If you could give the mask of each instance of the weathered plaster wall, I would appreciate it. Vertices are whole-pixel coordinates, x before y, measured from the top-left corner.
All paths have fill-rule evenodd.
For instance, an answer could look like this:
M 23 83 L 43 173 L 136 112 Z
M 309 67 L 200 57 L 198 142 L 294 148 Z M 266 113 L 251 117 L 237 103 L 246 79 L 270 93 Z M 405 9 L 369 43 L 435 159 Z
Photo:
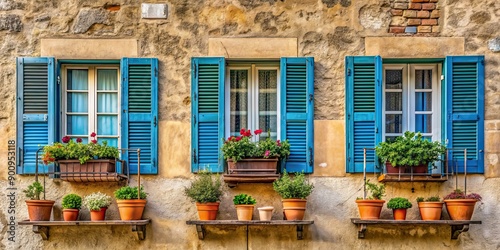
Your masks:
M 391 4 L 398 1 L 300 0 L 268 0 L 264 1 L 238 0 L 197 1 L 193 0 L 150 1 L 168 4 L 168 19 L 141 19 L 141 1 L 79 1 L 57 0 L 52 1 L 0 0 L 0 140 L 0 186 L 2 190 L 0 201 L 0 248 L 5 249 L 120 249 L 127 248 L 150 249 L 160 248 L 175 249 L 247 249 L 267 248 L 342 249 L 495 249 L 500 247 L 500 228 L 496 224 L 500 219 L 498 208 L 500 181 L 500 142 L 500 74 L 497 69 L 500 63 L 500 31 L 497 26 L 500 19 L 500 4 L 495 0 L 439 0 L 440 32 L 421 36 L 447 38 L 458 42 L 443 44 L 447 51 L 455 51 L 457 45 L 466 55 L 484 54 L 486 58 L 486 167 L 485 175 L 473 175 L 468 178 L 468 189 L 483 194 L 484 202 L 477 206 L 474 219 L 483 220 L 483 225 L 474 225 L 456 241 L 449 240 L 449 226 L 409 226 L 402 229 L 389 227 L 368 227 L 366 240 L 356 239 L 356 229 L 348 219 L 359 215 L 353 200 L 362 194 L 362 175 L 345 174 L 344 77 L 344 56 L 368 54 L 369 37 L 397 39 L 389 31 Z M 15 58 L 21 56 L 35 56 L 46 55 L 42 50 L 42 39 L 104 39 L 137 40 L 137 55 L 143 57 L 156 57 L 160 60 L 159 107 L 159 176 L 145 176 L 142 181 L 150 197 L 144 216 L 152 218 L 153 224 L 147 227 L 147 239 L 142 242 L 136 241 L 129 227 L 52 227 L 50 241 L 43 241 L 27 227 L 16 227 L 16 242 L 8 241 L 7 159 L 7 141 L 15 138 Z M 314 56 L 315 63 L 315 172 L 309 179 L 317 186 L 309 200 L 306 218 L 315 220 L 315 224 L 306 228 L 304 241 L 296 241 L 294 228 L 250 227 L 247 241 L 245 227 L 207 228 L 207 236 L 204 241 L 197 240 L 195 227 L 185 225 L 186 220 L 197 218 L 195 206 L 181 193 L 192 177 L 190 169 L 190 58 L 194 56 L 206 56 L 210 54 L 209 40 L 222 38 L 280 38 L 295 39 L 297 44 L 295 50 L 298 56 Z M 235 194 L 245 192 L 257 198 L 259 205 L 272 205 L 278 208 L 273 218 L 280 219 L 281 208 L 280 199 L 269 184 L 245 184 L 229 190 L 223 198 L 219 219 L 235 219 L 236 215 L 231 199 Z M 117 188 L 117 184 L 74 184 L 47 179 L 48 198 L 55 199 L 54 219 L 60 219 L 60 201 L 63 195 L 70 192 L 85 195 L 97 190 L 111 194 Z M 455 179 L 441 184 L 404 183 L 387 185 L 387 197 L 404 196 L 414 201 L 416 197 L 437 194 L 443 195 L 455 188 Z M 27 218 L 26 208 L 20 190 L 33 181 L 33 176 L 16 176 L 16 221 Z M 425 43 L 413 42 L 409 36 L 399 53 L 391 55 L 399 57 L 424 50 Z M 95 48 L 87 54 L 104 59 L 106 50 Z M 116 205 L 109 208 L 108 219 L 118 219 Z M 417 218 L 418 211 L 413 207 L 408 218 Z M 385 208 L 383 217 L 390 218 L 390 211 Z M 88 219 L 88 211 L 83 210 L 82 219 Z M 122 50 L 127 57 L 131 48 Z

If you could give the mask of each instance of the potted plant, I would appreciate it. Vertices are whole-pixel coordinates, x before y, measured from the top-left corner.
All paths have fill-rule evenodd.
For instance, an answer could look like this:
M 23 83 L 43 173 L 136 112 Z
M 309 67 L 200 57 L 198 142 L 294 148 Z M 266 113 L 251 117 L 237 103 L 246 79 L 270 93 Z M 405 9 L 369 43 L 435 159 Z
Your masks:
M 85 196 L 83 200 L 83 204 L 90 212 L 91 217 L 91 221 L 96 221 L 105 220 L 105 216 L 107 208 L 111 205 L 112 199 L 109 195 L 104 194 L 100 192 L 96 192 L 86 196 Z
M 482 200 L 482 198 L 479 194 L 475 193 L 465 194 L 461 189 L 457 189 L 443 198 L 447 212 L 452 220 L 471 220 L 474 210 L 476 202 Z
M 114 196 L 115 196 L 118 207 L 121 220 L 141 220 L 143 212 L 147 202 L 146 197 L 147 199 L 147 193 L 143 189 L 142 184 L 139 191 L 137 187 L 124 186 L 120 188 L 114 192 Z
M 228 164 L 228 170 L 229 174 L 238 173 L 240 172 L 244 174 L 273 174 L 277 173 L 277 165 L 278 161 L 284 159 L 290 155 L 290 144 L 286 141 L 275 140 L 271 139 L 270 132 L 265 140 L 252 141 L 253 136 L 250 130 L 243 128 L 240 131 L 240 136 L 230 136 L 224 143 L 221 149 L 224 157 Z M 253 132 L 255 136 L 260 137 L 262 130 L 258 129 Z
M 220 198 L 223 194 L 223 190 L 222 183 L 218 175 L 214 175 L 207 171 L 200 171 L 192 182 L 190 186 L 184 189 L 184 194 L 196 203 L 198 213 L 200 220 L 215 220 L 218 212 L 220 202 Z
M 238 194 L 240 195 L 236 195 L 233 199 L 233 202 L 236 208 L 238 221 L 239 220 L 246 221 L 252 220 L 253 215 L 254 205 L 256 204 L 256 200 L 252 197 L 246 194 Z
M 418 204 L 420 215 L 422 220 L 440 220 L 443 204 L 439 196 L 432 196 L 425 199 L 422 197 L 418 197 L 416 200 Z
M 44 187 L 37 181 L 35 181 L 25 189 L 23 191 L 28 199 L 26 203 L 28 207 L 28 213 L 30 221 L 49 221 L 51 216 L 52 208 L 55 201 L 51 200 L 40 200 L 40 194 L 44 191 Z
M 119 150 L 115 147 L 109 146 L 104 139 L 101 144 L 97 142 L 97 135 L 93 131 L 90 135 L 92 139 L 88 144 L 83 143 L 81 138 L 76 138 L 75 142 L 68 136 L 64 136 L 62 139 L 62 143 L 57 142 L 51 145 L 44 146 L 43 161 L 45 165 L 56 161 L 59 165 L 61 174 L 59 178 L 69 181 L 80 181 L 85 180 L 89 177 L 95 177 L 95 174 L 115 173 L 115 159 L 119 157 Z
M 412 203 L 406 198 L 398 197 L 394 197 L 396 198 L 391 198 L 387 204 L 387 208 L 391 209 L 393 210 L 393 214 L 394 220 L 404 220 L 406 219 L 407 209 L 412 207 Z
M 82 199 L 79 195 L 75 194 L 68 194 L 63 197 L 62 202 L 63 213 L 63 217 L 65 221 L 76 221 L 78 218 L 79 213 L 79 209 L 81 208 L 82 203 Z
M 379 219 L 382 208 L 385 201 L 381 199 L 385 194 L 385 187 L 383 183 L 381 183 L 378 185 L 369 182 L 371 181 L 367 179 L 365 183 L 367 191 L 371 194 L 366 199 L 362 198 L 356 198 L 356 202 L 358 206 L 359 213 L 362 220 L 370 220 Z
M 406 131 L 403 136 L 399 136 L 394 139 L 395 140 L 382 142 L 376 146 L 375 151 L 380 160 L 386 163 L 386 169 L 388 173 L 399 173 L 402 171 L 401 167 L 413 167 L 413 173 L 427 173 L 429 163 L 433 164 L 440 159 L 440 156 L 445 153 L 446 147 L 439 142 L 435 141 L 435 142 L 430 141 L 423 137 L 421 133 Z
M 276 192 L 282 197 L 283 208 L 285 215 L 285 220 L 303 220 L 306 208 L 306 198 L 310 195 L 314 188 L 314 185 L 309 183 L 306 179 L 304 173 L 297 173 L 294 178 L 291 178 L 285 170 L 282 176 L 278 179 L 273 182 L 273 187 Z

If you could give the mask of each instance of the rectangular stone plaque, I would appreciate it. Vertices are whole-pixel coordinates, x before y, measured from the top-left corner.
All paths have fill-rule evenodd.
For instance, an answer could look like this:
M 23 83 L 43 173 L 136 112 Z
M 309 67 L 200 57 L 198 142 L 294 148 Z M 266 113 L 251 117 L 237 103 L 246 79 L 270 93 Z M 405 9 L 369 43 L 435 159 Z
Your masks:
M 142 2 L 141 7 L 142 18 L 147 19 L 166 19 L 168 15 L 168 5 L 166 4 L 153 4 L 143 3 Z

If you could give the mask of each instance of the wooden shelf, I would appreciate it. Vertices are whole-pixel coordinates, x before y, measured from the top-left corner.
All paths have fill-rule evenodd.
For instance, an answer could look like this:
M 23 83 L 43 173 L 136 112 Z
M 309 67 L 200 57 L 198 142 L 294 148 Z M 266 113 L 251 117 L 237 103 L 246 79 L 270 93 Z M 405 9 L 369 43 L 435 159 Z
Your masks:
M 315 223 L 311 220 L 274 220 L 266 221 L 254 220 L 250 221 L 228 220 L 210 220 L 206 221 L 198 220 L 191 220 L 186 222 L 186 224 L 191 225 L 196 225 L 196 229 L 198 233 L 198 238 L 203 240 L 205 235 L 205 226 L 209 225 L 210 226 L 225 226 L 230 225 L 243 226 L 247 226 L 247 231 L 249 226 L 253 225 L 258 226 L 296 226 L 297 236 L 298 241 L 303 239 L 303 229 L 304 225 L 310 225 Z
M 48 240 L 49 236 L 49 230 L 51 226 L 132 226 L 132 232 L 136 232 L 139 240 L 144 240 L 146 236 L 146 226 L 151 223 L 151 219 L 145 219 L 143 220 L 132 220 L 128 221 L 116 220 L 90 221 L 32 221 L 26 220 L 18 222 L 18 225 L 32 225 L 34 233 L 40 234 L 43 240 Z
M 459 235 L 463 232 L 468 232 L 470 224 L 482 224 L 482 221 L 464 220 L 417 220 L 389 220 L 385 219 L 373 220 L 362 220 L 358 218 L 351 218 L 351 222 L 359 227 L 358 234 L 358 238 L 361 239 L 365 238 L 365 234 L 368 224 L 389 225 L 451 225 L 451 239 L 457 239 Z
M 224 182 L 225 182 L 229 185 L 227 186 L 233 187 L 237 185 L 239 183 L 271 183 L 278 179 L 281 176 L 278 174 L 224 174 L 223 177 Z
M 440 174 L 438 175 L 424 174 L 426 175 L 406 174 L 383 174 L 378 177 L 378 181 L 383 183 L 388 182 L 444 182 L 448 180 L 449 179 L 445 176 Z

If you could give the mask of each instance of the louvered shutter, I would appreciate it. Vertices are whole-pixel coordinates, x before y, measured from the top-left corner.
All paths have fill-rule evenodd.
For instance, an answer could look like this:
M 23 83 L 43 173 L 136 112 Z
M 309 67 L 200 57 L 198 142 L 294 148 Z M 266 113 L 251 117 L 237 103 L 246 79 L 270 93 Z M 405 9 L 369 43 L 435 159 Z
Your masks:
M 56 96 L 55 81 L 54 75 L 55 71 L 55 58 L 17 58 L 17 100 L 16 104 L 17 112 L 17 127 L 16 138 L 18 152 L 17 153 L 17 172 L 20 174 L 35 174 L 36 152 L 40 147 L 53 143 L 55 139 L 55 125 L 57 121 L 55 107 Z M 42 173 L 47 172 L 48 168 L 39 162 L 38 168 L 38 173 Z M 39 150 L 39 160 L 42 157 L 43 151 Z
M 345 59 L 346 67 L 346 130 L 347 172 L 354 173 L 362 173 L 364 165 L 364 148 L 374 148 L 381 140 L 381 121 L 382 116 L 381 112 L 382 88 L 381 84 L 382 74 L 382 64 L 381 57 L 365 56 L 350 56 Z M 380 171 L 377 167 L 377 161 L 373 150 L 367 150 L 366 165 L 366 172 Z
M 280 119 L 281 133 L 281 139 L 290 141 L 290 155 L 284 165 L 287 172 L 297 172 L 312 173 L 314 161 L 314 58 L 308 57 L 306 58 L 281 58 L 280 66 L 281 72 L 280 97 L 281 121 Z
M 158 135 L 158 60 L 155 58 L 123 58 L 121 61 L 122 89 L 121 104 L 122 108 L 121 121 L 121 140 L 122 148 L 131 149 L 124 152 L 122 158 L 126 160 L 131 174 L 137 174 L 139 158 L 135 150 L 140 149 L 140 160 L 141 174 L 158 174 L 158 159 L 157 155 Z
M 224 136 L 224 96 L 225 58 L 192 58 L 191 78 L 192 98 L 192 149 L 191 168 L 192 172 L 196 172 L 204 170 L 212 172 L 224 172 L 224 163 L 220 153 Z
M 448 56 L 446 59 L 446 90 L 447 96 L 446 107 L 447 116 L 446 121 L 448 148 L 452 149 L 448 159 L 453 160 L 453 168 L 455 168 L 455 162 L 458 166 L 458 173 L 464 173 L 464 154 L 463 149 L 467 148 L 467 173 L 484 173 L 484 56 Z

